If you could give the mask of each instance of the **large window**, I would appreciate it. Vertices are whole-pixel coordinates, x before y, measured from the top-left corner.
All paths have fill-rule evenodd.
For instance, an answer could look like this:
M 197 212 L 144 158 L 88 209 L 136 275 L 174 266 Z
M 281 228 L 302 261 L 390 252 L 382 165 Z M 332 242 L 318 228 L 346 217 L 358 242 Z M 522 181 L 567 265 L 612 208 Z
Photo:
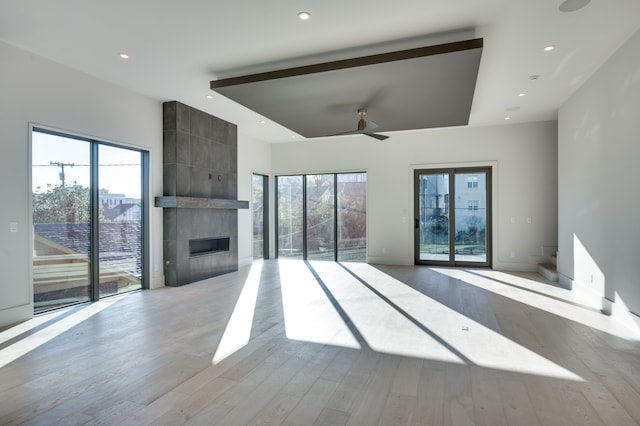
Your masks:
M 32 151 L 33 264 L 34 308 L 36 313 L 59 307 L 147 287 L 148 260 L 144 249 L 146 230 L 145 213 L 148 209 L 148 197 L 143 189 L 147 180 L 148 156 L 146 152 L 45 130 L 34 128 L 32 132 Z
M 334 260 L 335 256 L 335 229 L 336 231 L 335 222 L 336 217 L 335 212 L 335 174 L 321 174 L 317 175 L 306 175 L 306 244 L 307 252 L 306 259 L 313 260 Z
M 337 256 L 338 260 L 343 261 L 364 261 L 366 258 L 366 195 L 367 173 L 343 173 L 337 175 L 337 229 L 338 233 L 337 240 L 338 251 Z
M 329 174 L 282 176 L 276 177 L 277 219 L 277 254 L 281 257 L 292 257 L 301 259 L 326 260 L 363 261 L 366 259 L 366 173 L 333 173 Z
M 277 205 L 277 256 L 282 257 L 303 258 L 303 211 L 304 203 L 303 199 L 304 195 L 303 190 L 303 176 L 279 176 L 276 181 Z

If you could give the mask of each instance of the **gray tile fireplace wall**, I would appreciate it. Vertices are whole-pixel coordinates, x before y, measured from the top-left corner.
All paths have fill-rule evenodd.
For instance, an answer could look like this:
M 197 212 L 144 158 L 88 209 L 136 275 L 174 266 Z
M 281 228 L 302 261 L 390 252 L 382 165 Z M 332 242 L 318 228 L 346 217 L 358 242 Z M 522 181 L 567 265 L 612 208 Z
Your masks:
M 174 101 L 163 103 L 163 174 L 164 196 L 170 196 L 237 200 L 237 126 L 186 105 Z M 237 210 L 220 208 L 176 208 L 163 209 L 164 229 L 164 268 L 165 284 L 169 286 L 179 286 L 233 271 L 238 270 L 238 231 Z M 190 253 L 190 241 L 228 238 L 228 250 L 213 250 L 209 253 Z

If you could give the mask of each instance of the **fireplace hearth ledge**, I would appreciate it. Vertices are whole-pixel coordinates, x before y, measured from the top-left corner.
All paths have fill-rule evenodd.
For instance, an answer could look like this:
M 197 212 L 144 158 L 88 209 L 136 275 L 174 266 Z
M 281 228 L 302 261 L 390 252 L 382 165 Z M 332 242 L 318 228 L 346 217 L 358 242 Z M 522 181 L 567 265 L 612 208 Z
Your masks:
M 194 197 L 168 196 L 162 196 L 160 197 L 155 197 L 155 207 L 168 208 L 182 208 L 215 209 L 249 209 L 249 201 L 240 200 L 218 199 Z

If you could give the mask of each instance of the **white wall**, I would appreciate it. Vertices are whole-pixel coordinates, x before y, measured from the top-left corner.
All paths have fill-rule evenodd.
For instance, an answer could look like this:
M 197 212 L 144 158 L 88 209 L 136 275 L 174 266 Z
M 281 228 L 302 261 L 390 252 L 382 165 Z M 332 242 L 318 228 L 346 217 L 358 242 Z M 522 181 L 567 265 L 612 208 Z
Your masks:
M 238 252 L 238 260 L 240 266 L 250 264 L 253 260 L 252 246 L 253 236 L 252 212 L 253 208 L 251 204 L 252 196 L 252 174 L 257 173 L 269 176 L 271 168 L 271 149 L 270 144 L 242 134 L 239 128 L 238 141 L 238 199 L 251 201 L 249 210 L 238 210 L 238 239 L 239 243 Z M 269 223 L 271 228 L 273 228 L 273 217 L 270 217 Z M 273 252 L 273 243 L 269 247 Z M 270 177 L 270 187 L 273 180 Z M 269 235 L 274 235 L 272 230 Z M 273 215 L 272 210 L 269 215 Z
M 162 195 L 162 112 L 161 103 L 70 69 L 27 52 L 0 42 L 0 182 L 4 201 L 0 206 L 0 269 L 2 276 L 0 283 L 0 326 L 16 322 L 31 317 L 33 311 L 30 266 L 30 190 L 28 180 L 30 168 L 28 151 L 29 147 L 29 122 L 61 130 L 149 150 L 151 166 L 151 196 Z M 162 210 L 153 208 L 151 214 L 151 286 L 162 286 Z M 9 224 L 12 220 L 19 223 L 18 233 L 9 233 Z
M 542 257 L 543 247 L 557 247 L 557 123 L 555 121 L 490 127 L 465 127 L 399 132 L 383 142 L 362 136 L 273 144 L 271 149 L 272 171 L 274 175 L 300 173 L 355 171 L 366 171 L 368 175 L 368 234 L 367 238 L 368 262 L 413 265 L 413 170 L 417 168 L 430 168 L 458 166 L 489 165 L 493 167 L 493 233 L 494 239 L 493 268 L 507 270 L 533 270 Z M 532 223 L 528 224 L 526 218 L 532 217 Z
M 618 307 L 626 305 L 628 309 L 640 315 L 640 225 L 638 221 L 640 209 L 638 162 L 640 158 L 640 35 L 639 31 L 612 58 L 560 108 L 559 116 L 559 271 L 564 279 L 582 291 L 606 298 L 604 307 L 614 301 Z

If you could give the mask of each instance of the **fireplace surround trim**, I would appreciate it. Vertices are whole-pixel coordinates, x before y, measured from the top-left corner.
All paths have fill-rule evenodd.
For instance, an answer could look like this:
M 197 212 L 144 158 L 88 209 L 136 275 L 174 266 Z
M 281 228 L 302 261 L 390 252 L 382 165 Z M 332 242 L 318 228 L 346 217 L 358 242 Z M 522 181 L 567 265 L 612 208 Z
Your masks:
M 168 196 L 162 196 L 160 197 L 155 197 L 155 206 L 163 208 L 193 208 L 216 209 L 249 209 L 249 201 L 241 200 L 218 199 L 194 197 Z

